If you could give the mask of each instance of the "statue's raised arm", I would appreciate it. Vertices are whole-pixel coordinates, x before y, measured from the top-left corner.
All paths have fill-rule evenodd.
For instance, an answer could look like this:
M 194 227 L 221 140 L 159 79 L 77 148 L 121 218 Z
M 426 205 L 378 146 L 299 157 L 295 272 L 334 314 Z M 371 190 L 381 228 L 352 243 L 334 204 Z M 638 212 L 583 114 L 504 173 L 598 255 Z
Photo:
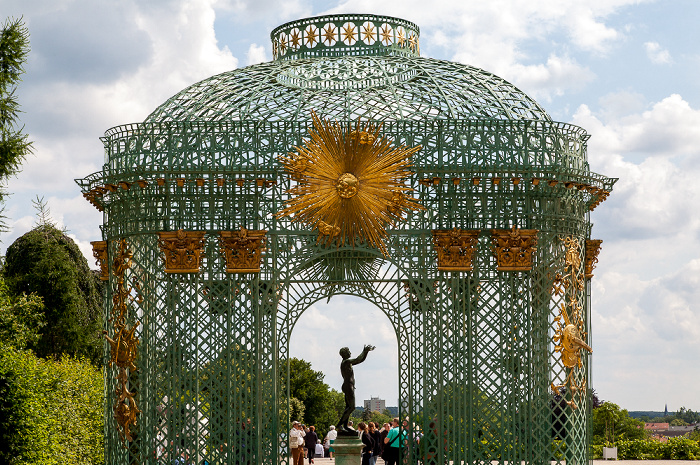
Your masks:
M 375 346 L 369 345 L 365 345 L 365 346 L 362 353 L 356 358 L 348 361 L 353 365 L 356 365 L 363 362 L 366 358 L 369 352 L 375 349 Z

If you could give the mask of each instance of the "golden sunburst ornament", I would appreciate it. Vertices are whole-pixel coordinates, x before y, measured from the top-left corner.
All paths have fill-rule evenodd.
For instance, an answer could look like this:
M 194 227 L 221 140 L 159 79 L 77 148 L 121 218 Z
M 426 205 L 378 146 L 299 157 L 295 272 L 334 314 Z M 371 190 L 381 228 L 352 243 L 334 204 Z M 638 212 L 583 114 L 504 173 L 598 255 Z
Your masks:
M 328 120 L 323 121 L 313 112 L 313 129 L 309 131 L 310 139 L 287 155 L 280 157 L 280 161 L 296 183 L 288 192 L 291 196 L 277 217 L 290 217 L 292 221 L 306 224 L 318 230 L 318 240 L 327 244 L 335 243 L 339 247 L 347 243 L 354 246 L 357 241 L 376 247 L 386 256 L 386 227 L 402 220 L 408 211 L 424 208 L 409 194 L 414 190 L 406 185 L 406 180 L 411 174 L 411 156 L 420 150 L 421 146 L 411 148 L 393 145 L 392 141 L 380 136 L 381 126 L 357 123 L 354 130 Z

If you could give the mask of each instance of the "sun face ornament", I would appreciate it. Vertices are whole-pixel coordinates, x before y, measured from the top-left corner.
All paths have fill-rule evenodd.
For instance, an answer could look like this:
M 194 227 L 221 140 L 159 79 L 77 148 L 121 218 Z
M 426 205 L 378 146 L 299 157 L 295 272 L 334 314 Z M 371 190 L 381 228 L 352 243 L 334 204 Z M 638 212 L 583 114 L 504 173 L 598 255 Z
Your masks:
M 349 127 L 340 123 L 321 119 L 312 112 L 313 128 L 309 132 L 310 138 L 292 152 L 278 158 L 296 184 L 288 191 L 290 198 L 276 217 L 289 217 L 292 222 L 302 223 L 318 230 L 320 243 L 341 245 L 365 242 L 369 245 L 377 248 L 386 256 L 388 252 L 384 241 L 387 235 L 386 228 L 403 220 L 408 212 L 424 208 L 411 195 L 413 190 L 406 182 L 411 175 L 411 156 L 419 151 L 421 146 L 410 148 L 403 146 L 395 146 L 392 141 L 380 135 L 382 125 L 362 124 L 358 119 L 353 130 Z

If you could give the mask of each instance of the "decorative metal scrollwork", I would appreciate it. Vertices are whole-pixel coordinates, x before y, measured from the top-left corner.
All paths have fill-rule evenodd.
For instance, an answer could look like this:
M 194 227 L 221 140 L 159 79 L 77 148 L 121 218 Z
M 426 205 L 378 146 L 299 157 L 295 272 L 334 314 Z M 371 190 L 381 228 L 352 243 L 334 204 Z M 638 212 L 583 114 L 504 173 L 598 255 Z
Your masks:
M 122 239 L 118 245 L 118 250 L 113 264 L 112 271 L 115 282 L 115 288 L 112 299 L 113 305 L 109 321 L 113 324 L 114 332 L 112 338 L 107 331 L 103 331 L 110 348 L 108 366 L 116 365 L 119 371 L 116 377 L 115 398 L 113 405 L 114 417 L 119 427 L 119 435 L 123 442 L 133 440 L 130 429 L 137 422 L 136 417 L 141 412 L 138 408 L 135 398 L 136 394 L 128 389 L 129 370 L 138 370 L 135 364 L 138 354 L 139 340 L 135 333 L 139 323 L 128 324 L 127 319 L 131 302 L 141 303 L 140 286 L 135 279 L 129 287 L 125 279 L 126 270 L 131 266 L 132 254 L 128 247 L 126 240 Z
M 497 271 L 530 271 L 532 268 L 532 254 L 536 248 L 537 238 L 537 230 L 529 230 L 519 229 L 514 225 L 511 230 L 504 230 L 496 229 L 492 230 L 492 236 L 493 250 L 497 259 Z
M 479 230 L 464 230 L 455 228 L 450 230 L 433 230 L 433 243 L 434 247 L 437 252 L 438 264 L 438 270 L 451 272 L 464 271 L 473 271 L 472 259 L 478 243 Z
M 565 302 L 561 304 L 560 313 L 554 320 L 558 326 L 553 337 L 555 352 L 560 353 L 562 362 L 567 372 L 566 378 L 563 384 L 557 385 L 551 384 L 551 389 L 555 394 L 560 395 L 560 389 L 566 387 L 572 398 L 567 402 L 573 409 L 577 409 L 576 399 L 584 394 L 586 387 L 585 379 L 579 382 L 575 376 L 575 370 L 583 367 L 580 350 L 592 352 L 592 348 L 585 342 L 587 335 L 583 318 L 583 309 L 578 297 L 584 290 L 584 280 L 580 273 L 581 262 L 579 241 L 573 237 L 567 237 L 563 240 L 567 251 L 565 255 L 566 275 L 556 277 L 560 284 L 553 287 L 554 293 L 558 295 L 565 295 Z
M 224 255 L 226 263 L 226 272 L 231 273 L 260 273 L 262 253 L 265 249 L 267 241 L 266 234 L 267 230 L 249 230 L 242 228 L 238 231 L 220 231 L 220 237 L 221 251 Z
M 205 241 L 204 239 L 205 231 L 185 231 L 181 229 L 173 232 L 158 232 L 159 238 L 158 244 L 165 257 L 165 273 L 199 273 L 201 262 L 201 257 L 204 247 Z

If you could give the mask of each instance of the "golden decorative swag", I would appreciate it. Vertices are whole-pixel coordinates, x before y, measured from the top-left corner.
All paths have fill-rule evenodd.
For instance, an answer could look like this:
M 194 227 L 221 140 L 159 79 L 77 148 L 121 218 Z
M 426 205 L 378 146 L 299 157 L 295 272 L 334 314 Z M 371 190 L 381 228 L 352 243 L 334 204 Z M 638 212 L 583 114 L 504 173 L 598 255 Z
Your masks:
M 497 271 L 530 271 L 532 268 L 532 254 L 536 248 L 537 238 L 537 230 L 531 230 L 519 229 L 514 225 L 511 230 L 506 230 L 496 229 L 492 230 L 492 249 L 497 259 Z
M 450 230 L 433 230 L 433 244 L 437 253 L 438 263 L 438 270 L 451 272 L 464 271 L 473 271 L 472 259 L 478 243 L 479 230 L 464 230 L 455 228 Z
M 556 280 L 560 285 L 554 287 L 555 295 L 565 295 L 564 303 L 560 305 L 560 315 L 554 319 L 558 326 L 553 338 L 555 344 L 554 351 L 561 354 L 561 361 L 568 372 L 564 383 L 557 385 L 551 384 L 551 389 L 555 394 L 560 395 L 560 389 L 566 387 L 571 399 L 567 403 L 574 409 L 578 408 L 575 398 L 580 398 L 586 393 L 586 380 L 577 378 L 575 370 L 582 368 L 581 349 L 592 353 L 592 349 L 585 341 L 587 334 L 583 314 L 583 308 L 578 296 L 584 292 L 584 280 L 580 273 L 581 263 L 580 246 L 578 241 L 574 236 L 564 238 L 566 275 L 562 276 L 558 275 Z
M 119 427 L 119 432 L 122 442 L 133 440 L 130 431 L 130 427 L 136 424 L 136 416 L 141 412 L 138 408 L 135 399 L 136 393 L 132 393 L 128 388 L 129 370 L 137 370 L 135 363 L 138 353 L 139 339 L 135 334 L 139 321 L 130 326 L 127 321 L 129 305 L 134 302 L 141 303 L 140 288 L 135 279 L 131 286 L 127 286 L 125 277 L 127 269 L 131 266 L 132 254 L 128 247 L 126 240 L 122 238 L 118 245 L 118 250 L 113 264 L 112 271 L 116 285 L 112 298 L 113 304 L 110 321 L 113 323 L 114 333 L 111 338 L 107 331 L 103 331 L 110 348 L 108 366 L 114 365 L 118 366 L 117 383 L 115 390 L 115 400 L 113 406 L 114 417 Z

